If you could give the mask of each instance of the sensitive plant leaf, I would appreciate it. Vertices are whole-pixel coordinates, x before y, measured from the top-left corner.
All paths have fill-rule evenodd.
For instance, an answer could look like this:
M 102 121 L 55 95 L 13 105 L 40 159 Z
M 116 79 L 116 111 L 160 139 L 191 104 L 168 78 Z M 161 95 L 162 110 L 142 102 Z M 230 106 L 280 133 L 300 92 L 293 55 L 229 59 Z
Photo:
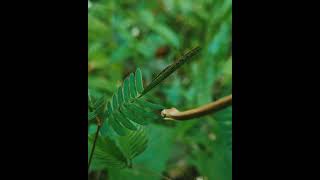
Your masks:
M 155 120 L 160 118 L 158 117 L 162 117 L 161 116 L 155 113 L 149 112 L 146 111 L 139 106 L 138 106 L 135 104 L 131 104 L 130 109 L 134 111 L 138 114 L 139 114 L 148 119 L 150 119 Z
M 122 111 L 127 118 L 132 121 L 136 123 L 141 125 L 145 125 L 149 124 L 149 121 L 142 116 L 138 114 L 138 113 L 134 111 L 129 107 L 124 107 L 123 106 Z
M 115 111 L 118 107 L 118 103 L 116 94 L 114 94 L 112 98 L 112 106 Z
M 150 126 L 148 126 L 148 145 L 146 150 L 141 154 L 135 158 L 134 157 L 133 163 L 137 166 L 142 167 L 140 168 L 151 170 L 155 172 L 162 172 L 166 169 L 167 165 L 167 162 L 172 155 L 172 150 L 174 150 L 173 142 L 174 140 L 174 130 L 171 128 L 154 124 L 150 124 Z
M 122 105 L 124 101 L 122 87 L 119 87 L 118 89 L 118 93 L 117 94 L 119 106 L 121 106 Z
M 131 118 L 134 119 L 135 122 L 138 122 L 138 124 L 148 124 L 152 121 L 156 119 L 155 118 L 147 116 L 146 116 L 143 114 L 142 114 L 140 110 L 132 106 L 127 106 L 127 108 L 130 112 L 130 113 L 134 114 L 135 118 Z
M 92 107 L 97 108 L 103 105 L 105 101 L 105 97 L 103 96 L 91 95 L 90 98 L 89 97 Z
M 108 102 L 106 106 L 107 106 L 106 110 L 104 123 L 109 124 L 112 129 L 120 136 L 125 136 L 128 132 L 137 130 L 135 123 L 142 125 L 147 125 L 152 121 L 157 120 L 162 118 L 159 113 L 154 111 L 157 110 L 164 109 L 164 107 L 146 101 L 137 96 L 143 91 L 143 87 L 141 70 L 137 69 L 134 75 L 132 72 L 125 80 L 122 87 L 119 87 L 116 92 L 112 97 L 111 101 Z M 106 131 L 108 130 L 109 126 L 104 124 L 101 129 L 103 135 L 107 135 Z
M 119 112 L 115 113 L 114 112 L 115 119 L 119 120 L 121 124 L 125 126 L 127 128 L 134 131 L 137 130 L 136 126 L 121 113 Z
M 104 112 L 106 105 L 107 101 L 105 96 L 98 96 L 93 94 L 88 91 L 89 109 L 91 114 L 88 113 L 88 119 L 91 120 L 97 117 L 98 116 L 102 118 L 104 116 Z
M 107 105 L 107 111 L 108 115 L 111 115 L 113 111 L 112 105 L 111 102 L 108 102 Z
M 132 131 L 126 136 L 120 137 L 118 141 L 123 152 L 128 159 L 131 160 L 143 152 L 147 147 L 148 139 L 144 128 L 140 126 L 138 130 L 136 131 Z
M 103 137 L 108 137 L 112 139 L 114 139 L 118 137 L 119 136 L 113 129 L 110 124 L 109 119 L 106 119 L 102 125 L 100 129 L 100 135 Z M 100 136 L 99 137 L 100 139 Z
M 130 81 L 129 79 L 130 83 L 130 86 L 129 86 L 131 98 L 135 98 L 137 95 L 137 91 L 135 85 L 135 78 L 132 72 L 130 75 Z
M 98 165 L 96 164 L 100 164 L 105 167 L 114 168 L 123 168 L 127 167 L 127 162 L 126 158 L 120 149 L 119 149 L 114 141 L 107 137 L 100 137 L 97 139 L 95 151 L 93 155 L 93 164 Z M 93 143 L 94 139 L 94 135 L 89 135 L 88 138 L 89 142 L 89 146 L 87 147 L 91 147 Z
M 110 130 L 109 124 L 110 124 L 107 119 L 105 120 L 104 121 L 102 125 L 101 124 L 100 132 L 101 136 L 105 137 L 108 136 L 109 131 L 110 132 L 109 128 Z
M 129 90 L 130 92 L 129 87 L 129 80 L 127 77 L 124 82 L 123 89 L 124 97 L 124 101 L 127 102 L 128 102 L 130 98 L 130 94 Z
M 116 120 L 113 116 L 114 115 L 110 115 L 108 118 L 110 124 L 114 131 L 121 136 L 123 136 L 127 134 L 126 130 L 125 129 L 120 123 L 117 118 Z
M 135 75 L 136 79 L 136 85 L 137 91 L 139 94 L 143 92 L 143 87 L 142 74 L 140 68 L 137 68 Z

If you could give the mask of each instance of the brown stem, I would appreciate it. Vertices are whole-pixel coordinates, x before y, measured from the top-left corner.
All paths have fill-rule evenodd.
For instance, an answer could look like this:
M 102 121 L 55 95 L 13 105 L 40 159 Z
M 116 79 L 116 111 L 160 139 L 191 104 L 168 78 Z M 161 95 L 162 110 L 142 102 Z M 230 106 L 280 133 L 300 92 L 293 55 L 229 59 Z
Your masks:
M 162 110 L 161 115 L 167 120 L 187 120 L 203 116 L 211 113 L 216 112 L 229 106 L 232 105 L 232 94 L 227 96 L 226 96 L 218 100 L 205 105 L 201 106 L 197 108 L 184 111 L 181 112 L 175 108 L 167 109 Z

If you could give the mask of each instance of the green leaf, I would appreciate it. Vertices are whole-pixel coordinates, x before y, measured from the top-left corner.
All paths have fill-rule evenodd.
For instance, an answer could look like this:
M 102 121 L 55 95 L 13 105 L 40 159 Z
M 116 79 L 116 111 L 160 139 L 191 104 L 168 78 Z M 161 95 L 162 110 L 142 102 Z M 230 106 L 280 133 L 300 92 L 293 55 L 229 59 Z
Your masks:
M 121 108 L 121 113 L 122 111 L 124 115 L 130 120 L 136 123 L 142 125 L 146 125 L 150 123 L 141 116 L 127 107 L 125 106 Z
M 130 98 L 130 94 L 129 90 L 130 92 L 129 87 L 129 80 L 127 77 L 124 82 L 123 89 L 124 97 L 124 101 L 127 102 L 128 102 Z
M 117 94 L 119 107 L 120 106 L 122 105 L 124 101 L 122 88 L 120 86 L 118 89 L 118 94 Z
M 132 72 L 130 75 L 130 92 L 131 98 L 135 98 L 137 96 L 137 92 L 135 84 L 135 78 Z
M 93 98 L 93 105 L 92 107 L 94 112 L 99 116 L 103 116 L 106 103 L 107 103 L 105 96 L 100 97 L 99 98 L 97 97 Z
M 172 156 L 174 148 L 174 129 L 163 126 L 152 124 L 151 123 L 149 127 L 148 125 L 148 147 L 144 152 L 133 160 L 133 163 L 143 168 L 143 167 L 147 169 L 151 170 L 155 172 L 162 172 L 166 169 L 168 160 Z
M 136 69 L 136 76 L 132 73 L 126 78 L 123 84 L 123 87 L 118 87 L 117 91 L 113 94 L 112 99 L 106 104 L 107 108 L 102 108 L 107 110 L 102 114 L 101 118 L 105 119 L 101 129 L 101 133 L 104 137 L 114 131 L 117 135 L 123 136 L 127 134 L 129 129 L 133 131 L 137 130 L 135 123 L 141 125 L 147 125 L 151 121 L 157 120 L 162 118 L 158 112 L 156 113 L 152 111 L 157 110 L 163 109 L 163 107 L 140 99 L 136 96 L 143 91 L 143 87 L 141 71 L 140 69 Z M 106 102 L 105 100 L 102 102 Z
M 111 103 L 109 101 L 107 104 L 107 111 L 108 115 L 111 115 L 113 110 L 112 107 Z
M 160 118 L 161 116 L 155 113 L 149 112 L 144 110 L 140 107 L 134 104 L 132 104 L 128 107 L 132 110 L 136 112 L 136 113 L 141 115 L 146 119 L 156 120 Z
M 117 98 L 115 93 L 112 98 L 112 104 L 113 110 L 116 110 L 118 107 L 118 103 Z
M 127 133 L 124 127 L 116 120 L 114 118 L 112 112 L 113 114 L 113 110 L 110 101 L 107 105 L 108 116 L 106 122 L 105 120 L 104 126 L 107 126 L 107 122 L 111 125 L 112 129 L 119 135 L 122 136 L 127 134 Z M 103 128 L 106 130 L 107 130 L 107 127 Z
M 118 120 L 114 119 L 113 115 L 111 115 L 108 117 L 109 121 L 109 122 L 114 131 L 121 136 L 123 136 L 127 134 L 127 132 L 124 127 L 120 124 Z
M 109 126 L 108 119 L 105 119 L 102 125 L 100 130 L 101 136 L 106 137 L 104 136 L 108 136 L 109 130 L 110 129 Z
M 131 121 L 127 119 L 124 115 L 119 112 L 115 113 L 114 114 L 115 118 L 120 121 L 122 125 L 131 130 L 135 130 L 133 131 L 137 130 L 136 126 L 130 122 Z
M 130 160 L 131 160 L 142 153 L 147 147 L 148 139 L 144 128 L 140 126 L 138 130 L 136 131 L 132 131 L 126 136 L 121 137 L 119 138 L 119 142 L 120 146 L 126 157 Z
M 143 87 L 142 74 L 140 69 L 139 67 L 136 71 L 135 75 L 136 81 L 136 85 L 137 91 L 139 94 L 142 93 L 144 88 Z
M 117 146 L 115 142 L 107 137 L 99 137 L 97 140 L 94 154 L 93 155 L 93 168 L 95 165 L 95 167 L 99 166 L 111 168 L 123 168 L 127 167 L 127 162 L 126 158 L 122 152 Z M 88 136 L 89 143 L 88 144 L 89 150 L 89 154 L 91 153 L 90 150 L 92 146 L 94 139 L 94 134 Z

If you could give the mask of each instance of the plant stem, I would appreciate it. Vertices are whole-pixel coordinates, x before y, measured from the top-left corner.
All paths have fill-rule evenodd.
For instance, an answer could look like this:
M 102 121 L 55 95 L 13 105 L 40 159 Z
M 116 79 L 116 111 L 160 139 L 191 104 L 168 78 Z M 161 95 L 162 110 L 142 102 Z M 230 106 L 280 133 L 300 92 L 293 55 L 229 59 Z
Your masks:
M 156 76 L 152 81 L 144 90 L 139 97 L 141 97 L 151 90 L 159 84 L 169 76 L 173 73 L 184 64 L 199 52 L 201 48 L 198 46 L 195 47 L 177 59 L 176 61 L 169 65 Z
M 189 120 L 191 119 L 200 117 L 211 113 L 216 112 L 225 108 L 231 105 L 232 105 L 232 94 L 227 96 L 226 96 L 218 100 L 205 105 L 201 106 L 197 108 L 184 111 L 181 112 L 175 108 L 167 109 L 162 110 L 161 114 L 165 119 L 166 120 L 181 120 L 181 121 L 185 120 Z
M 101 126 L 102 125 L 98 124 L 97 129 L 95 133 L 95 136 L 91 151 L 89 159 L 88 168 L 89 171 L 90 167 L 92 160 L 95 149 L 96 144 L 98 137 L 98 136 Z

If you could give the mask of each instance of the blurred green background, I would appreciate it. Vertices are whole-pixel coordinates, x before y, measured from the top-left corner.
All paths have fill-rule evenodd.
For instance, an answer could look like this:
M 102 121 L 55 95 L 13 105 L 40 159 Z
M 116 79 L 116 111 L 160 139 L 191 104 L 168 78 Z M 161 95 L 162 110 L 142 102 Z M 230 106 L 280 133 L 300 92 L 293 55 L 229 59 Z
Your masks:
M 153 77 L 180 55 L 195 46 L 200 45 L 202 50 L 192 61 L 186 64 L 155 89 L 149 93 L 149 99 L 156 103 L 164 105 L 169 108 L 174 107 L 180 110 L 186 110 L 215 100 L 219 98 L 232 93 L 232 0 L 106 0 L 90 0 L 88 4 L 88 47 L 89 51 L 88 64 L 88 78 L 89 88 L 97 93 L 102 93 L 110 97 L 121 84 L 124 78 L 138 67 L 142 70 L 145 86 L 149 83 Z M 206 116 L 200 119 L 184 122 L 161 122 L 149 125 L 148 130 L 150 139 L 147 150 L 135 159 L 135 168 L 131 170 L 103 170 L 97 169 L 89 173 L 89 179 L 131 180 L 176 179 L 187 179 L 232 180 L 232 108 L 230 107 L 218 113 Z M 90 133 L 95 129 L 95 125 L 90 123 L 89 128 Z

